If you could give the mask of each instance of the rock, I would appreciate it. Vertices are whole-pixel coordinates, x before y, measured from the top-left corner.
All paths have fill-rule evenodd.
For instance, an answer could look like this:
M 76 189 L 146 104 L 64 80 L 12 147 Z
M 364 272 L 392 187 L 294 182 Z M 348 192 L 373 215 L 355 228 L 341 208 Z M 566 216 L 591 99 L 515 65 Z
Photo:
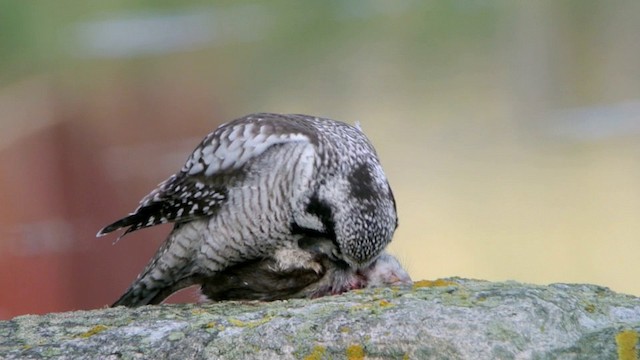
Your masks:
M 498 283 L 454 278 L 433 281 L 419 281 L 409 288 L 384 288 L 361 290 L 313 300 L 294 300 L 267 302 L 225 302 L 203 305 L 197 304 L 149 306 L 132 309 L 122 307 L 35 316 L 30 315 L 0 322 L 0 359 L 38 359 L 47 358 L 82 359 L 341 359 L 637 359 L 640 328 L 640 298 L 618 294 L 600 286 L 559 284 L 540 286 L 509 282 Z

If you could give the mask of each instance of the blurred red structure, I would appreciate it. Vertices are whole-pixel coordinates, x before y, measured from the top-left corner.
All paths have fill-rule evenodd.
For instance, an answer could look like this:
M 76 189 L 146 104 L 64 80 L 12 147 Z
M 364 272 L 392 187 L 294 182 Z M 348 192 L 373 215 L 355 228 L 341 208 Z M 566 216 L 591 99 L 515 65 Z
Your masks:
M 0 320 L 19 315 L 101 307 L 114 302 L 139 272 L 170 230 L 169 225 L 138 232 L 113 245 L 116 235 L 95 239 L 98 229 L 135 209 L 138 200 L 158 183 L 178 169 L 201 137 L 216 126 L 210 99 L 182 93 L 172 87 L 162 88 L 116 81 L 112 86 L 80 96 L 65 96 L 64 91 L 55 91 L 47 80 L 38 79 L 7 88 L 0 95 L 0 113 L 13 120 L 20 119 L 18 127 L 10 128 L 0 140 L 0 262 Z M 194 294 L 187 292 L 172 297 L 173 302 L 194 301 Z

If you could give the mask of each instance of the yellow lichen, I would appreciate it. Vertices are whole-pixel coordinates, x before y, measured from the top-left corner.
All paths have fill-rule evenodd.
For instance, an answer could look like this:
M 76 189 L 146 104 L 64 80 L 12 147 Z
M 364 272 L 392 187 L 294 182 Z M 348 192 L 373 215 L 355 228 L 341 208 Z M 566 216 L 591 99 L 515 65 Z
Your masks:
M 321 346 L 314 346 L 314 347 L 311 353 L 304 358 L 306 360 L 321 360 L 326 350 L 325 347 Z
M 82 338 L 87 338 L 97 334 L 103 331 L 108 329 L 108 327 L 104 325 L 97 325 L 86 331 L 76 336 Z
M 231 318 L 230 320 L 229 318 L 229 323 L 234 326 L 240 327 L 244 327 L 247 326 L 247 323 L 237 319 Z
M 442 279 L 439 279 L 435 280 L 422 280 L 414 282 L 413 287 L 414 289 L 426 287 L 437 287 L 454 286 L 458 286 L 458 284 L 454 282 Z
M 585 304 L 584 310 L 588 312 L 589 313 L 594 313 L 596 309 L 596 306 L 593 304 L 587 304 L 586 306 Z
M 638 360 L 638 352 L 636 348 L 638 343 L 638 332 L 631 330 L 627 330 L 620 332 L 616 335 L 615 340 L 617 345 L 618 355 L 618 360 Z
M 349 310 L 351 311 L 351 312 L 367 310 L 371 310 L 372 309 L 372 305 L 370 304 L 360 304 L 352 306 Z
M 350 308 L 350 311 L 354 312 L 355 311 L 369 311 L 372 313 L 380 313 L 382 309 L 395 306 L 394 304 L 384 299 L 373 302 L 356 305 Z
M 339 331 L 342 333 L 350 333 L 351 331 L 351 329 L 350 328 L 346 326 L 341 326 L 343 327 L 340 327 Z
M 347 347 L 346 351 L 346 355 L 348 360 L 364 360 L 364 356 L 365 356 L 363 347 L 359 345 L 351 345 Z
M 214 321 L 215 322 L 210 322 L 205 324 L 204 327 L 206 329 L 213 329 L 215 328 L 217 330 L 222 331 L 226 328 L 223 325 L 219 324 Z
M 267 317 L 254 321 L 249 321 L 247 322 L 232 318 L 228 320 L 231 325 L 239 327 L 243 327 L 254 328 L 258 326 L 262 325 L 270 321 L 272 317 Z

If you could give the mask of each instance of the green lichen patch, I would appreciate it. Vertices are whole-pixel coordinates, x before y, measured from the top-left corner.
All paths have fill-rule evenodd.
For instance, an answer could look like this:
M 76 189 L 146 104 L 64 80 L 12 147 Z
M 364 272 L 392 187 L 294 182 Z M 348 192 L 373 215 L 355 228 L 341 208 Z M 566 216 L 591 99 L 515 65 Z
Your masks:
M 184 339 L 186 337 L 185 333 L 180 331 L 175 331 L 177 332 L 173 332 L 168 335 L 167 338 L 170 341 L 176 341 Z

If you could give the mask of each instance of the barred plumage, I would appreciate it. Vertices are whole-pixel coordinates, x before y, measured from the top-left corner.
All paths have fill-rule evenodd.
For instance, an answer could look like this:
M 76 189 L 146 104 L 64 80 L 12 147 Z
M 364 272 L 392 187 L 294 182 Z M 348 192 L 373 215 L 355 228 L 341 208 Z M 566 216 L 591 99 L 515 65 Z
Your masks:
M 364 134 L 357 128 L 337 121 L 303 115 L 285 115 L 262 113 L 246 116 L 223 125 L 207 136 L 191 155 L 181 170 L 166 180 L 142 200 L 138 208 L 128 216 L 102 229 L 98 236 L 123 228 L 127 228 L 123 235 L 142 228 L 166 222 L 176 223 L 174 229 L 154 257 L 125 294 L 114 304 L 131 306 L 158 303 L 173 292 L 189 285 L 201 283 L 235 265 L 270 258 L 280 249 L 298 249 L 298 241 L 306 236 L 329 239 L 333 247 L 329 252 L 352 269 L 364 268 L 377 258 L 392 238 L 398 220 L 392 193 L 374 149 Z M 291 268 L 303 268 L 314 263 L 301 261 L 301 264 L 291 264 Z

